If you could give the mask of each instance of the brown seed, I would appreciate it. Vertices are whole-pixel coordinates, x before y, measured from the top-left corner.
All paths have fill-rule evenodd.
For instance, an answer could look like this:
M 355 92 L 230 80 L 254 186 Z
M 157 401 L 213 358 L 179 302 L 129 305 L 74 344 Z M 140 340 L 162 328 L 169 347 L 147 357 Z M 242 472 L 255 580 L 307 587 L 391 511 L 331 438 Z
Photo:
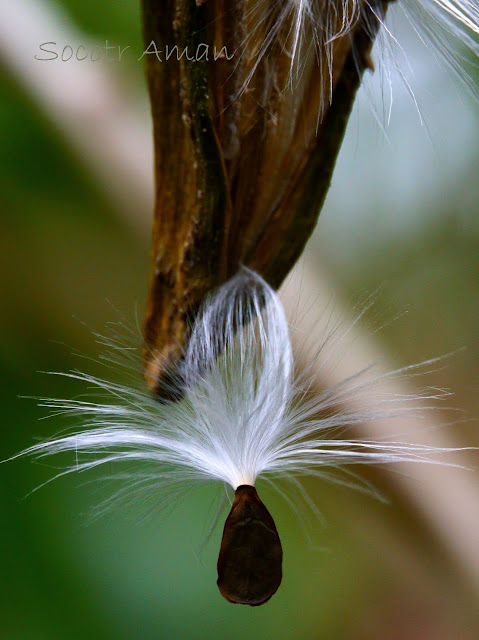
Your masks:
M 282 547 L 274 521 L 253 486 L 241 485 L 236 489 L 234 502 L 225 523 L 221 546 L 217 565 L 218 573 L 217 583 L 221 593 L 229 602 L 257 606 L 266 603 L 278 589 L 282 578 Z

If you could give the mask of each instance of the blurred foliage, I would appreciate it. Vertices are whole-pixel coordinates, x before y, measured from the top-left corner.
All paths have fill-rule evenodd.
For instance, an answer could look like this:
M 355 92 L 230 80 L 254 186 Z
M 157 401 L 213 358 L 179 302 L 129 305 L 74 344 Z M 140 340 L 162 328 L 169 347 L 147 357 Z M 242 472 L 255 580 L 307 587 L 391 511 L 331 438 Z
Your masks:
M 0 588 L 0 639 L 31 640 L 201 638 L 352 639 L 475 639 L 477 607 L 450 558 L 432 541 L 424 522 L 392 487 L 386 474 L 370 470 L 367 475 L 392 501 L 391 507 L 322 483 L 308 483 L 327 525 L 310 522 L 311 543 L 296 516 L 283 501 L 264 487 L 265 499 L 276 520 L 285 550 L 285 578 L 279 593 L 264 607 L 257 609 L 228 605 L 217 592 L 215 565 L 222 525 L 218 525 L 204 551 L 200 548 L 215 511 L 215 489 L 203 489 L 187 497 L 174 513 L 142 521 L 142 508 L 115 511 L 90 523 L 86 516 L 90 508 L 108 496 L 112 489 L 77 477 L 63 478 L 22 499 L 33 489 L 53 476 L 53 468 L 23 460 L 0 465 L 2 550 Z M 32 101 L 4 71 L 0 85 L 0 194 L 2 216 L 1 253 L 3 280 L 0 345 L 0 374 L 4 431 L 0 460 L 10 456 L 32 443 L 32 437 L 46 437 L 69 425 L 62 419 L 37 422 L 45 412 L 23 396 L 68 396 L 81 392 L 72 381 L 35 373 L 39 371 L 65 371 L 86 363 L 72 356 L 72 350 L 94 360 L 100 351 L 91 334 L 124 313 L 134 325 L 142 314 L 147 282 L 149 249 L 129 233 L 76 157 Z M 444 201 L 444 212 L 406 237 L 390 235 L 386 246 L 376 253 L 365 251 L 353 268 L 342 267 L 341 228 L 318 240 L 322 260 L 336 272 L 338 284 L 347 295 L 383 284 L 379 301 L 394 314 L 413 304 L 408 322 L 398 321 L 386 327 L 381 339 L 401 361 L 409 362 L 468 345 L 468 351 L 457 356 L 451 374 L 458 397 L 477 416 L 478 244 L 476 235 L 456 232 L 453 203 Z M 140 44 L 138 2 L 103 2 L 62 2 L 76 24 L 93 38 Z M 104 375 L 99 363 L 87 362 L 88 371 Z M 141 87 L 141 64 L 132 70 Z

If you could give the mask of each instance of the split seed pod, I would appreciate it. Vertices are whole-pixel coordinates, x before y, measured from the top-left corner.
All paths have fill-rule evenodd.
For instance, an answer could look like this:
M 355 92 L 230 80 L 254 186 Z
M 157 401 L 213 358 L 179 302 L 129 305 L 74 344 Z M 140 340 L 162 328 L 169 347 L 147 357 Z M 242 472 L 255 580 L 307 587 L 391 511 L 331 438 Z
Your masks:
M 237 0 L 228 3 L 223 0 L 142 0 L 144 39 L 149 52 L 145 59 L 154 127 L 156 194 L 150 291 L 145 323 L 145 378 L 149 389 L 160 397 L 165 394 L 171 372 L 189 338 L 190 318 L 196 314 L 206 295 L 236 273 L 241 264 L 261 274 L 270 285 L 277 289 L 302 251 L 315 226 L 332 177 L 332 173 L 358 87 L 366 69 L 373 69 L 371 50 L 378 31 L 383 35 L 385 57 L 395 67 L 395 46 L 400 59 L 406 54 L 385 22 L 390 11 L 403 12 L 421 41 L 430 43 L 447 66 L 468 83 L 467 66 L 473 67 L 478 54 L 479 8 L 477 0 Z M 455 40 L 462 48 L 454 53 Z
M 369 53 L 388 3 L 382 0 L 366 1 L 350 16 L 348 2 L 306 2 L 267 0 L 209 0 L 200 3 L 193 0 L 143 0 L 144 44 L 162 53 L 147 56 L 147 74 L 154 122 L 156 193 L 151 281 L 145 325 L 145 375 L 148 388 L 162 398 L 171 381 L 170 370 L 175 367 L 189 335 L 189 319 L 196 314 L 206 295 L 246 265 L 259 273 L 276 289 L 299 257 L 314 227 L 328 188 L 353 101 L 364 69 L 371 65 Z M 292 50 L 297 64 L 292 67 Z M 166 60 L 166 52 L 175 52 Z

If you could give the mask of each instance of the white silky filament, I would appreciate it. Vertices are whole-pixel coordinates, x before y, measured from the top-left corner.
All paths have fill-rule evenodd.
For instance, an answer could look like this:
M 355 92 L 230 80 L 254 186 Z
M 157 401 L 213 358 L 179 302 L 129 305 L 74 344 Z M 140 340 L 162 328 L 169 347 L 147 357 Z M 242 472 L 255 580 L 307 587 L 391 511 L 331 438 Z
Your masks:
M 408 74 L 402 67 L 403 62 L 411 66 L 407 53 L 403 51 L 400 39 L 393 29 L 394 16 L 398 13 L 403 13 L 412 29 L 425 45 L 430 47 L 441 61 L 474 91 L 478 91 L 469 74 L 479 54 L 479 4 L 478 0 L 399 0 L 391 2 L 385 19 L 382 14 L 381 3 L 376 0 L 285 0 L 276 11 L 272 25 L 268 31 L 258 52 L 258 59 L 268 55 L 271 43 L 279 38 L 291 57 L 291 77 L 299 81 L 308 58 L 312 56 L 326 57 L 332 83 L 333 77 L 333 51 L 335 41 L 354 31 L 366 9 L 382 23 L 381 38 L 383 45 L 383 58 L 399 71 L 402 77 Z M 262 29 L 264 24 L 270 22 L 271 6 L 266 0 L 255 0 L 252 11 L 255 16 L 258 30 Z M 249 33 L 245 42 L 246 47 L 255 34 Z M 363 28 L 368 29 L 367 20 L 363 24 Z
M 348 399 L 374 393 L 380 379 L 365 371 L 318 395 L 310 394 L 311 383 L 320 375 L 311 365 L 306 371 L 295 371 L 288 326 L 279 297 L 255 272 L 244 268 L 206 301 L 196 320 L 178 377 L 186 395 L 175 402 L 159 402 L 144 390 L 116 384 L 78 372 L 60 374 L 83 381 L 108 397 L 106 403 L 74 399 L 44 399 L 40 405 L 74 416 L 80 427 L 73 433 L 35 444 L 21 454 L 42 457 L 64 452 L 74 453 L 76 462 L 59 475 L 127 461 L 140 462 L 149 473 L 138 472 L 136 488 L 149 480 L 157 487 L 172 487 L 205 480 L 220 481 L 236 489 L 241 484 L 255 485 L 258 476 L 270 480 L 284 476 L 297 484 L 297 476 L 313 474 L 330 480 L 328 468 L 345 468 L 353 464 L 379 464 L 401 462 L 421 462 L 438 463 L 442 454 L 454 451 L 399 442 L 336 438 L 339 430 L 383 417 L 400 415 L 413 400 L 421 401 L 440 397 L 444 393 L 434 390 L 414 396 L 382 397 L 379 393 L 372 409 L 348 409 Z M 408 374 L 411 367 L 390 374 Z

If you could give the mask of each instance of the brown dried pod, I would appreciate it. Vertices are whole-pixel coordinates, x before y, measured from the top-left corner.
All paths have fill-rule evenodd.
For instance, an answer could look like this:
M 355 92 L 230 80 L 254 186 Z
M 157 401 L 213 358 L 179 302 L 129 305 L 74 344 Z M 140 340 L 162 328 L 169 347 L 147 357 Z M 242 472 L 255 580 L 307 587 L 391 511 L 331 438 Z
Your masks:
M 234 501 L 230 512 L 226 520 L 217 564 L 218 574 L 217 584 L 221 593 L 229 602 L 257 606 L 264 604 L 275 594 L 282 580 L 282 545 L 273 518 L 259 497 L 255 487 L 248 485 L 241 485 L 236 489 Z
M 340 2 L 333 12 L 328 3 L 315 3 L 317 25 L 325 23 L 338 36 L 331 42 L 303 48 L 298 78 L 292 83 L 290 50 L 294 45 L 293 12 L 282 20 L 289 1 L 226 0 L 142 0 L 146 69 L 154 122 L 156 192 L 151 280 L 145 324 L 145 377 L 148 388 L 160 398 L 168 395 L 169 378 L 188 340 L 191 322 L 207 294 L 227 280 L 244 264 L 262 275 L 275 289 L 279 286 L 300 255 L 314 227 L 329 186 L 336 159 L 363 70 L 371 67 L 370 51 L 388 0 L 371 0 L 358 5 L 359 13 L 350 30 L 342 31 L 349 3 Z M 314 41 L 313 26 L 305 24 L 304 42 Z

